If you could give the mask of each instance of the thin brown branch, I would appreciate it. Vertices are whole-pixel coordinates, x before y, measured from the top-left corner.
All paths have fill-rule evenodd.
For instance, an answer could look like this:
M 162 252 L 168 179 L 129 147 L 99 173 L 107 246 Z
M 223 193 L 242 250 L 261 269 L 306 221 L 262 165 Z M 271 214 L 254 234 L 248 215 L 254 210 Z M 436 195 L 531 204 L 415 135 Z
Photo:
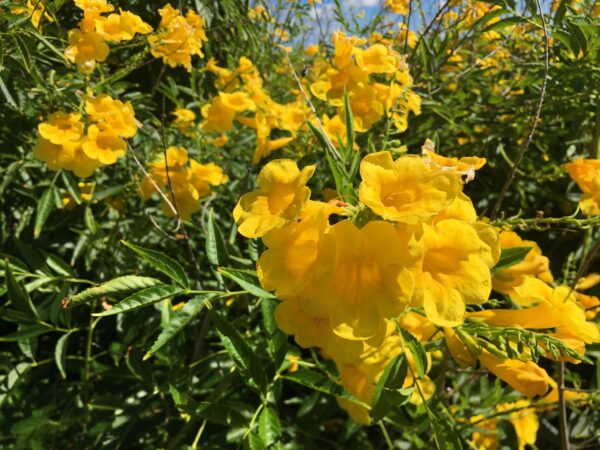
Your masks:
M 546 91 L 549 68 L 549 39 L 546 21 L 540 0 L 536 0 L 537 7 L 540 14 L 544 38 L 544 71 L 539 100 L 531 129 L 525 144 L 520 151 L 515 160 L 509 176 L 503 186 L 491 214 L 491 219 L 495 220 L 499 214 L 503 201 L 510 187 L 516 176 L 518 167 L 531 143 L 539 121 Z

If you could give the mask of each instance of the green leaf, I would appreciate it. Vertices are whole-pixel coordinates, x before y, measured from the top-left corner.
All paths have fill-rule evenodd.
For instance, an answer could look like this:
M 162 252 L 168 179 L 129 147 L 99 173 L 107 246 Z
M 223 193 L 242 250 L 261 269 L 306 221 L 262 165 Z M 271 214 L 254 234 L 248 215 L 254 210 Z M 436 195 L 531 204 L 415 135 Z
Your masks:
M 126 246 L 136 253 L 156 269 L 163 273 L 184 288 L 189 288 L 189 281 L 185 271 L 175 260 L 163 253 L 153 250 L 147 249 L 125 241 L 120 241 Z
M 274 317 L 274 312 L 279 302 L 274 299 L 263 298 L 260 303 L 264 327 L 267 337 L 268 349 L 273 359 L 276 369 L 278 369 L 284 361 L 287 349 L 287 337 L 279 328 Z
M 34 230 L 34 237 L 38 238 L 50 213 L 55 207 L 54 196 L 54 187 L 53 185 L 46 189 L 41 196 L 37 204 L 35 221 Z
M 145 360 L 149 358 L 159 350 L 166 344 L 176 335 L 184 329 L 187 324 L 195 318 L 205 307 L 205 301 L 211 296 L 199 296 L 191 299 L 179 310 L 174 313 L 148 352 L 144 355 L 143 359 Z
M 49 332 L 53 331 L 53 329 L 47 326 L 39 324 L 33 324 L 20 327 L 19 330 L 0 337 L 0 342 L 15 342 L 24 339 L 36 337 Z
M 336 150 L 332 148 L 327 138 L 321 130 L 309 121 L 307 123 L 312 132 L 325 152 L 326 157 L 335 182 L 337 191 L 340 193 L 344 193 L 345 179 L 345 172 L 344 167 L 339 164 L 333 156 Z
M 104 296 L 113 296 L 132 292 L 158 285 L 163 285 L 162 281 L 155 278 L 131 275 L 119 277 L 95 287 L 89 288 L 70 298 L 68 304 L 73 305 L 90 302 L 91 301 Z
M 253 432 L 251 432 L 248 436 L 248 448 L 251 450 L 266 450 L 266 448 L 265 444 L 260 437 L 260 436 Z
M 277 415 L 272 409 L 267 406 L 263 410 L 260 415 L 259 422 L 259 436 L 266 446 L 269 446 L 278 441 L 281 435 L 281 425 Z
M 414 364 L 419 378 L 424 377 L 426 372 L 428 363 L 427 354 L 423 346 L 412 334 L 405 330 L 398 327 L 398 330 L 401 332 L 406 345 L 411 353 L 413 357 Z
M 254 384 L 261 392 L 265 393 L 267 388 L 267 378 L 263 364 L 254 351 L 232 325 L 219 315 L 215 313 L 213 319 L 220 338 L 226 350 L 245 380 L 252 380 Z
M 429 413 L 429 417 L 435 440 L 438 450 L 461 450 L 464 448 L 461 436 L 460 435 L 454 426 L 454 423 L 452 417 L 443 418 L 436 412 L 427 407 Z
M 70 173 L 65 171 L 61 171 L 61 177 L 66 188 L 69 194 L 78 206 L 82 203 L 81 194 L 76 182 L 73 177 Z
M 492 277 L 493 276 L 500 271 L 506 269 L 515 265 L 523 261 L 533 247 L 510 247 L 502 249 L 500 257 L 498 262 L 491 270 Z
M 38 314 L 30 298 L 22 284 L 14 277 L 11 266 L 8 259 L 5 259 L 5 272 L 7 292 L 9 298 L 13 306 L 31 320 L 35 321 L 39 320 Z
M 309 369 L 300 369 L 300 370 L 281 376 L 281 378 L 288 380 L 320 392 L 330 395 L 343 398 L 359 405 L 369 408 L 370 406 L 359 400 L 351 394 L 343 390 L 342 386 L 323 374 Z
M 375 388 L 372 401 L 371 415 L 374 422 L 381 420 L 390 409 L 395 406 L 399 406 L 409 400 L 413 391 L 412 388 L 403 389 L 403 385 L 406 378 L 407 370 L 407 361 L 404 355 L 400 354 L 393 358 L 386 367 Z
M 113 315 L 138 309 L 172 297 L 181 293 L 186 292 L 178 286 L 170 285 L 157 285 L 142 290 L 126 298 L 109 309 L 100 313 L 92 314 L 95 316 L 106 316 Z
M 264 290 L 258 286 L 258 281 L 256 278 L 256 272 L 252 271 L 229 268 L 221 268 L 217 269 L 222 275 L 234 281 L 245 290 L 249 293 L 260 298 L 268 298 L 272 299 L 276 298 L 274 295 Z
M 67 345 L 68 339 L 72 331 L 66 333 L 61 336 L 57 342 L 55 347 L 54 358 L 58 369 L 63 380 L 66 379 L 66 369 L 65 369 L 67 350 Z
M 354 134 L 353 121 L 353 115 L 347 91 L 344 89 L 345 114 L 346 136 L 346 154 L 351 155 L 353 151 Z
M 84 213 L 84 222 L 86 226 L 86 227 L 92 234 L 96 234 L 97 228 L 96 222 L 91 208 L 88 204 L 85 208 Z
M 229 257 L 225 241 L 219 227 L 216 223 L 213 209 L 211 209 L 209 215 L 207 225 L 206 250 L 207 258 L 212 265 L 217 266 L 224 266 L 229 264 Z

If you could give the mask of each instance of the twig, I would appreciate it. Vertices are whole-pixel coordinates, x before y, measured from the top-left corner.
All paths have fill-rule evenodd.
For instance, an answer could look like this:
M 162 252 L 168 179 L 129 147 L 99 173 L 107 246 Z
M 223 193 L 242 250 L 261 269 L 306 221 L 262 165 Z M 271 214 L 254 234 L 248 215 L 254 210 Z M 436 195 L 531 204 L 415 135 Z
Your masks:
M 496 202 L 491 215 L 492 220 L 496 219 L 508 190 L 515 178 L 518 167 L 531 143 L 538 124 L 545 95 L 548 77 L 549 67 L 549 51 L 548 34 L 546 22 L 544 14 L 540 0 L 536 0 L 537 5 L 542 23 L 544 38 L 544 72 L 542 85 L 538 104 L 531 129 L 526 142 L 518 154 L 510 173 L 500 192 L 499 196 Z
M 288 54 L 286 52 L 285 55 L 286 59 L 291 72 L 298 86 L 300 91 L 315 117 L 315 119 L 323 135 L 327 141 L 333 153 L 340 162 L 344 162 L 342 157 L 327 134 L 324 130 L 324 127 L 317 113 L 316 109 L 310 100 L 303 87 L 302 84 L 295 71 Z
M 422 34 L 420 34 L 414 48 L 413 48 L 408 61 L 412 62 L 415 54 L 421 42 L 429 32 L 434 24 L 438 20 L 442 13 L 448 6 L 452 0 L 447 0 L 437 12 L 433 19 L 431 21 L 426 27 Z M 408 35 L 408 28 L 407 33 Z

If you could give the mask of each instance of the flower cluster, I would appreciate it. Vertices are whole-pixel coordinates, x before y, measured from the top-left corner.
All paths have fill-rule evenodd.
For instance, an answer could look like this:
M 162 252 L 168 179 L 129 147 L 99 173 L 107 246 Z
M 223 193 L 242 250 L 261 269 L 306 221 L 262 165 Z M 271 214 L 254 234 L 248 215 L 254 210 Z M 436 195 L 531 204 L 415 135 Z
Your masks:
M 88 177 L 100 166 L 114 164 L 118 158 L 124 156 L 127 150 L 127 144 L 124 138 L 132 138 L 137 132 L 138 125 L 134 115 L 134 111 L 130 102 L 124 103 L 105 94 L 101 94 L 95 97 L 87 96 L 84 102 L 85 116 L 78 112 L 65 113 L 61 111 L 50 114 L 47 121 L 38 124 L 39 139 L 34 148 L 34 155 L 39 159 L 45 162 L 51 170 L 70 170 L 80 177 Z
M 166 161 L 163 155 L 149 165 L 149 175 L 153 181 L 145 178 L 141 184 L 140 191 L 142 198 L 146 199 L 150 198 L 157 188 L 166 190 L 169 197 L 172 188 L 174 206 L 182 220 L 189 220 L 192 214 L 200 210 L 200 200 L 211 193 L 211 186 L 216 186 L 227 182 L 228 178 L 219 166 L 213 163 L 202 164 L 195 160 L 189 158 L 187 150 L 181 147 L 169 147 L 166 151 Z M 174 213 L 167 204 L 163 202 L 162 206 L 164 213 L 172 217 Z
M 571 177 L 577 184 L 583 193 L 582 197 L 579 204 L 583 213 L 587 215 L 596 215 L 600 214 L 600 160 L 596 159 L 586 159 L 580 158 L 573 162 L 565 165 Z
M 191 70 L 191 58 L 194 54 L 203 58 L 202 45 L 207 39 L 204 29 L 204 19 L 197 14 L 189 9 L 184 17 L 178 10 L 168 4 L 158 11 L 161 17 L 158 32 L 154 35 L 148 37 L 152 55 L 157 58 L 162 58 L 163 62 L 172 67 L 179 65 L 183 65 L 189 73 Z
M 388 117 L 400 131 L 406 130 L 409 111 L 420 115 L 421 99 L 411 88 L 412 80 L 404 57 L 385 45 L 378 43 L 365 48 L 360 47 L 367 41 L 354 37 L 348 37 L 340 30 L 333 35 L 334 55 L 330 64 L 320 60 L 315 66 L 315 81 L 311 84 L 310 89 L 313 95 L 337 108 L 337 114 L 344 118 L 344 95 L 347 94 L 353 116 L 353 126 L 356 132 L 366 132 L 384 116 Z
M 231 129 L 235 121 L 256 131 L 256 147 L 252 160 L 254 164 L 272 152 L 283 147 L 293 140 L 299 131 L 303 128 L 309 111 L 302 98 L 298 96 L 295 101 L 285 104 L 279 103 L 273 100 L 263 85 L 263 80 L 258 70 L 248 58 L 241 57 L 237 68 L 233 70 L 220 67 L 212 59 L 208 62 L 207 70 L 215 74 L 217 78 L 215 83 L 220 92 L 201 108 L 203 120 L 200 126 L 204 131 L 224 133 Z M 278 130 L 288 132 L 290 136 L 271 138 L 272 130 Z
M 500 254 L 498 234 L 494 228 L 478 221 L 471 200 L 462 193 L 463 179 L 486 162 L 478 158 L 449 159 L 436 154 L 428 143 L 423 156 L 407 155 L 394 161 L 388 152 L 370 153 L 363 160 L 360 167 L 362 182 L 359 188 L 360 206 L 340 206 L 310 200 L 310 191 L 306 185 L 315 168 L 311 166 L 300 170 L 292 160 L 275 160 L 265 165 L 258 177 L 258 190 L 242 196 L 234 211 L 238 232 L 247 237 L 261 237 L 267 249 L 257 262 L 257 272 L 264 288 L 275 292 L 282 301 L 275 312 L 279 326 L 303 347 L 318 346 L 348 373 L 351 367 L 354 378 L 375 358 L 377 370 L 367 370 L 369 377 L 359 383 L 363 390 L 359 392 L 349 383 L 344 386 L 368 404 L 376 380 L 390 358 L 397 354 L 398 345 L 390 345 L 395 351 L 385 352 L 389 342 L 399 340 L 396 328 L 390 320 L 399 316 L 408 306 L 422 308 L 432 324 L 448 327 L 463 324 L 467 304 L 481 304 L 488 299 L 492 284 L 490 271 Z M 330 215 L 348 216 L 352 219 L 330 223 Z
M 79 23 L 79 28 L 70 30 L 68 38 L 69 44 L 64 53 L 65 57 L 71 62 L 75 63 L 80 71 L 84 73 L 89 73 L 93 71 L 97 62 L 105 61 L 109 53 L 107 42 L 119 42 L 132 40 L 136 33 L 149 34 L 153 29 L 138 16 L 128 11 L 120 10 L 118 14 L 114 13 L 107 16 L 101 14 L 111 12 L 115 9 L 104 0 L 75 0 L 75 5 L 84 12 L 83 18 Z

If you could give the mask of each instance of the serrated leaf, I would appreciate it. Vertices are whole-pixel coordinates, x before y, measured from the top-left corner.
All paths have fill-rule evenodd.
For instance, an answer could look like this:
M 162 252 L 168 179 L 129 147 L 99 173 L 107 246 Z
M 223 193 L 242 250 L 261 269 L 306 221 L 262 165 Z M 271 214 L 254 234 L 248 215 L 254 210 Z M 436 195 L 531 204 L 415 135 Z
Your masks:
M 464 448 L 461 436 L 455 428 L 450 417 L 446 419 L 442 417 L 435 411 L 428 408 L 430 421 L 434 436 L 434 439 L 438 450 L 461 450 Z
M 30 325 L 26 325 L 19 328 L 19 330 L 0 337 L 0 342 L 14 342 L 18 341 L 22 339 L 26 339 L 36 337 L 49 332 L 53 331 L 53 329 L 47 326 L 38 324 L 34 324 Z
M 216 223 L 214 216 L 214 210 L 211 208 L 207 223 L 206 250 L 207 258 L 212 265 L 217 266 L 229 265 L 229 256 L 227 250 L 226 244 L 220 229 Z
M 264 290 L 258 286 L 258 281 L 256 278 L 256 273 L 251 271 L 220 267 L 218 270 L 222 275 L 236 282 L 241 287 L 249 293 L 260 298 L 268 298 L 272 299 L 276 298 L 274 295 Z
M 251 432 L 248 436 L 248 448 L 251 450 L 266 450 L 266 448 L 265 444 L 260 437 L 260 436 L 253 432 Z
M 500 271 L 511 267 L 523 261 L 530 251 L 531 251 L 532 247 L 511 247 L 502 249 L 500 257 L 497 264 L 491 269 L 491 274 L 493 276 Z
M 232 325 L 223 318 L 217 314 L 213 314 L 213 319 L 222 343 L 225 349 L 242 375 L 245 380 L 252 380 L 257 388 L 262 392 L 266 392 L 267 384 L 267 377 L 262 363 L 254 351 Z
M 142 290 L 126 298 L 109 309 L 100 313 L 92 314 L 95 316 L 108 316 L 131 311 L 141 308 L 172 297 L 181 293 L 186 292 L 178 286 L 170 285 L 157 285 Z
M 370 406 L 359 400 L 351 394 L 343 389 L 342 386 L 323 374 L 310 369 L 300 369 L 300 370 L 281 376 L 281 378 L 288 380 L 320 392 L 330 395 L 343 398 L 359 405 L 369 408 Z
M 45 190 L 37 204 L 36 210 L 36 214 L 34 228 L 34 237 L 38 238 L 50 213 L 55 207 L 54 196 L 54 186 L 50 186 L 49 188 Z
M 69 305 L 74 305 L 88 302 L 104 296 L 112 296 L 124 294 L 154 286 L 163 284 L 163 282 L 155 278 L 131 275 L 119 277 L 95 287 L 89 288 L 70 298 Z
M 273 359 L 276 368 L 279 368 L 284 361 L 287 349 L 287 336 L 280 330 L 275 321 L 274 313 L 278 303 L 275 299 L 264 298 L 260 301 L 264 327 L 267 337 L 268 349 Z
M 5 274 L 7 291 L 8 297 L 14 307 L 25 315 L 29 320 L 36 321 L 39 319 L 38 314 L 30 298 L 22 284 L 14 277 L 11 266 L 8 259 L 5 259 Z
M 403 391 L 402 389 L 407 373 L 407 362 L 405 356 L 401 354 L 393 358 L 386 367 L 375 388 L 372 401 L 371 415 L 374 422 L 381 420 L 390 409 L 395 405 L 399 405 L 411 398 L 412 390 Z M 399 398 L 397 394 L 404 395 L 404 398 Z M 389 392 L 395 392 L 395 394 L 390 395 Z
M 57 342 L 55 347 L 54 358 L 58 369 L 63 380 L 66 379 L 66 370 L 65 366 L 66 362 L 67 348 L 68 338 L 72 332 L 67 332 L 60 337 Z
M 399 330 L 402 334 L 405 343 L 412 355 L 414 364 L 419 378 L 424 377 L 426 372 L 428 363 L 427 354 L 423 346 L 412 334 L 405 330 L 399 328 Z
M 120 241 L 126 246 L 137 254 L 156 269 L 166 275 L 182 287 L 189 288 L 189 281 L 186 273 L 180 264 L 170 257 L 161 252 L 141 247 L 126 241 Z
M 206 300 L 211 297 L 207 296 L 199 296 L 193 298 L 186 302 L 184 306 L 173 314 L 168 322 L 148 352 L 144 356 L 144 360 L 148 359 L 165 345 L 176 335 L 184 329 L 187 324 L 191 321 L 204 309 Z
M 266 446 L 269 446 L 278 441 L 281 435 L 281 425 L 278 416 L 271 408 L 267 406 L 262 411 L 259 418 L 259 436 Z
M 84 214 L 84 222 L 86 226 L 87 229 L 94 235 L 97 231 L 97 227 L 96 222 L 91 208 L 89 205 L 85 207 Z

